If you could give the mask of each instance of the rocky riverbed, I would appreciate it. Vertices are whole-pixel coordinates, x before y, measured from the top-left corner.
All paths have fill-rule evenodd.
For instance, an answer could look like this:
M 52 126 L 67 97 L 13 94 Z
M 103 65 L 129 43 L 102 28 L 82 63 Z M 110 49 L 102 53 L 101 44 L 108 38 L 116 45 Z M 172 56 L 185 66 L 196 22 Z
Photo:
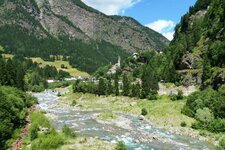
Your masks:
M 114 112 L 117 117 L 112 119 L 104 120 L 99 120 L 98 115 L 108 110 L 84 110 L 79 107 L 73 107 L 59 102 L 58 97 L 53 93 L 48 93 L 44 92 L 42 93 L 35 93 L 34 96 L 38 98 L 39 104 L 40 109 L 45 110 L 46 114 L 52 121 L 53 126 L 58 129 L 61 129 L 65 124 L 74 129 L 81 136 L 88 136 L 96 138 L 112 143 L 116 143 L 119 141 L 124 141 L 128 149 L 161 149 L 165 148 L 168 149 L 183 149 L 187 150 L 192 149 L 206 149 L 204 150 L 216 148 L 211 144 L 204 141 L 204 139 L 201 140 L 187 136 L 177 135 L 179 134 L 169 132 L 169 131 L 153 127 L 150 122 L 144 120 L 140 120 L 138 116 L 135 116 L 118 112 Z

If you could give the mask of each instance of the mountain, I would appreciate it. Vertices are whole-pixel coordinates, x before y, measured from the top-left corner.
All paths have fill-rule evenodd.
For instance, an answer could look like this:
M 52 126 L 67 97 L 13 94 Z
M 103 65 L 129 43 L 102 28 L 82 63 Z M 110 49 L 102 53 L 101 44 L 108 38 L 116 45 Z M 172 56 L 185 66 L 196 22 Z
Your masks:
M 40 56 L 48 60 L 50 55 L 63 55 L 68 57 L 70 64 L 81 69 L 92 73 L 97 67 L 116 62 L 118 55 L 119 55 L 123 58 L 129 55 L 129 53 L 138 52 L 145 50 L 150 50 L 161 51 L 168 45 L 169 41 L 160 34 L 148 28 L 143 26 L 135 20 L 128 17 L 112 16 L 108 16 L 94 9 L 87 6 L 79 0 L 19 0 L 1 0 L 0 5 L 0 44 L 5 48 L 6 52 L 11 53 L 22 54 L 26 56 Z
M 180 82 L 185 85 L 190 85 L 195 84 L 202 85 L 202 87 L 212 86 L 212 87 L 217 89 L 221 84 L 225 83 L 225 46 L 225 14 L 224 16 L 225 8 L 225 0 L 198 0 L 194 6 L 189 8 L 189 12 L 182 17 L 180 23 L 176 27 L 174 38 L 169 47 L 165 51 L 166 55 L 174 65 L 180 79 Z

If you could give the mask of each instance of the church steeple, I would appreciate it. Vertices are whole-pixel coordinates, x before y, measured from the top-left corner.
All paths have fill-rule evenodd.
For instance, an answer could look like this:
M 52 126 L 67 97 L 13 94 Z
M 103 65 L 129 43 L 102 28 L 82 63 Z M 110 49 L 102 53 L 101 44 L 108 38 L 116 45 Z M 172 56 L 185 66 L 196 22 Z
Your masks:
M 121 65 L 121 59 L 119 55 L 118 57 L 118 66 L 120 69 Z

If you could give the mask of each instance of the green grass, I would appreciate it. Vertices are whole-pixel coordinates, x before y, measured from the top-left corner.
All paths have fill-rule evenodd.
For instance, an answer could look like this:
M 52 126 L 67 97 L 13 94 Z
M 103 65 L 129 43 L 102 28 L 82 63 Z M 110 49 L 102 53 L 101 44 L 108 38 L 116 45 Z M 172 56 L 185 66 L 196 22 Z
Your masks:
M 12 59 L 14 55 L 10 54 L 2 54 L 2 56 L 6 59 Z
M 77 93 L 73 94 L 69 94 L 65 96 L 62 97 L 61 100 L 69 105 L 71 104 L 74 99 L 77 103 L 82 106 L 82 109 L 103 110 L 108 109 L 109 113 L 104 114 L 103 113 L 102 118 L 106 118 L 112 115 L 111 113 L 112 111 L 116 111 L 123 112 L 135 115 L 137 115 L 137 116 L 141 114 L 141 110 L 142 108 L 146 108 L 148 112 L 146 116 L 147 119 L 152 122 L 155 126 L 168 127 L 181 127 L 180 125 L 182 121 L 186 122 L 188 127 L 190 127 L 192 122 L 194 122 L 194 119 L 186 116 L 181 113 L 181 109 L 182 109 L 186 101 L 187 100 L 175 101 L 171 101 L 169 97 L 167 96 L 159 96 L 158 100 L 153 101 L 136 99 L 131 98 L 127 97 L 116 97 L 110 96 L 106 97 L 102 96 L 100 97 L 90 94 L 86 94 Z
M 43 127 L 50 128 L 51 126 L 50 121 L 46 118 L 42 112 L 32 112 L 31 115 L 31 121 L 33 126 L 34 124 L 40 126 L 38 127 Z
M 78 69 L 74 68 L 70 65 L 68 61 L 53 61 L 55 62 L 48 61 L 44 61 L 42 58 L 38 57 L 33 57 L 35 58 L 31 57 L 33 58 L 29 58 L 32 59 L 33 62 L 37 62 L 40 66 L 40 67 L 44 67 L 44 66 L 48 65 L 56 67 L 57 70 L 62 70 L 67 72 L 72 76 L 82 76 L 89 77 L 90 75 L 86 72 L 79 71 Z M 3 57 L 7 59 L 12 59 L 14 55 L 10 54 L 2 54 Z M 62 63 L 66 68 L 67 66 L 67 69 L 63 68 L 61 68 Z
M 174 83 L 160 83 L 163 85 L 167 88 L 172 88 L 176 87 Z
M 98 119 L 105 121 L 108 120 L 117 119 L 115 118 L 119 117 L 112 112 L 105 112 L 101 113 L 98 117 Z
M 142 108 L 146 108 L 148 112 L 147 118 L 159 126 L 165 126 L 180 127 L 181 122 L 185 121 L 190 128 L 191 124 L 192 123 L 194 122 L 194 119 L 193 119 L 182 114 L 181 115 L 181 110 L 183 107 L 186 101 L 185 100 L 177 101 L 171 101 L 169 97 L 167 96 L 160 96 L 158 100 L 154 101 L 141 101 L 138 103 L 138 107 Z
M 75 81 L 59 81 L 61 82 L 57 82 L 49 83 L 48 86 L 49 89 L 53 89 L 63 87 L 68 87 L 68 85 L 71 91 L 72 85 L 74 82 Z
M 55 61 L 53 62 L 49 61 L 45 61 L 39 57 L 35 58 L 30 58 L 34 61 L 32 62 L 36 62 L 41 66 L 39 67 L 43 67 L 47 65 L 53 66 L 57 68 L 57 70 L 62 70 L 67 72 L 70 73 L 71 76 L 84 76 L 88 77 L 89 75 L 88 73 L 80 71 L 75 68 L 71 68 L 73 67 L 68 63 L 70 62 L 64 61 Z M 67 66 L 67 69 L 65 69 L 61 68 L 61 66 L 63 63 L 66 68 Z

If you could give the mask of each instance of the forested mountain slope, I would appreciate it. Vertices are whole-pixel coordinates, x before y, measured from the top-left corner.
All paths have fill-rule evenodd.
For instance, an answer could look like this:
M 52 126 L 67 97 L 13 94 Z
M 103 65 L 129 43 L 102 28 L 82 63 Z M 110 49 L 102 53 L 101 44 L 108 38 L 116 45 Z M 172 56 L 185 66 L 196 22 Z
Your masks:
M 180 23 L 176 26 L 176 30 L 174 38 L 169 47 L 165 52 L 168 57 L 173 63 L 181 78 L 180 78 L 182 83 L 188 85 L 195 83 L 202 85 L 204 87 L 211 85 L 215 88 L 224 83 L 225 71 L 224 72 L 225 58 L 225 6 L 225 1 L 221 0 L 198 0 L 194 6 L 190 8 L 188 13 L 183 16 Z
M 43 58 L 48 59 L 49 55 L 62 54 L 60 55 L 70 56 L 69 60 L 72 65 L 88 72 L 93 72 L 98 67 L 107 64 L 111 62 L 114 63 L 119 55 L 122 57 L 126 57 L 129 53 L 146 50 L 155 50 L 160 51 L 168 45 L 169 41 L 158 33 L 148 28 L 143 26 L 133 19 L 128 17 L 112 16 L 107 16 L 87 6 L 79 0 L 68 0 L 64 1 L 58 0 L 22 0 L 18 1 L 10 0 L 2 0 L 0 3 L 0 43 L 8 53 L 19 53 L 28 56 L 40 56 Z

